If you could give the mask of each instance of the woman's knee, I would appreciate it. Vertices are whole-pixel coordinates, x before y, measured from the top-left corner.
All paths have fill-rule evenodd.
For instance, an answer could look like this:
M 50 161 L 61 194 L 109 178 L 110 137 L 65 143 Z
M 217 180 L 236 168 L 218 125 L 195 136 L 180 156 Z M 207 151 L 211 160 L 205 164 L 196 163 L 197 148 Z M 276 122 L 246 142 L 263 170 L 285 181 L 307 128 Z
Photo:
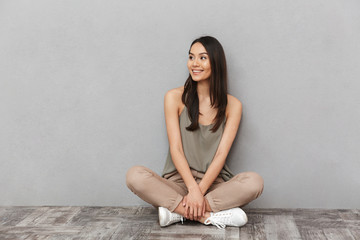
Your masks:
M 252 195 L 256 198 L 260 196 L 263 190 L 264 186 L 264 181 L 263 179 L 258 173 L 254 172 L 245 172 L 235 176 L 238 178 L 238 182 L 239 181 L 246 184 L 248 190 L 251 191 Z
M 264 181 L 263 179 L 258 173 L 254 172 L 249 172 L 247 173 L 250 179 L 252 188 L 253 191 L 256 196 L 256 198 L 261 195 L 262 192 L 264 187 Z
M 143 180 L 145 175 L 147 171 L 148 172 L 146 168 L 142 166 L 133 166 L 127 171 L 126 178 L 126 183 L 129 189 L 133 191 L 133 193 L 135 189 L 141 188 L 144 184 Z

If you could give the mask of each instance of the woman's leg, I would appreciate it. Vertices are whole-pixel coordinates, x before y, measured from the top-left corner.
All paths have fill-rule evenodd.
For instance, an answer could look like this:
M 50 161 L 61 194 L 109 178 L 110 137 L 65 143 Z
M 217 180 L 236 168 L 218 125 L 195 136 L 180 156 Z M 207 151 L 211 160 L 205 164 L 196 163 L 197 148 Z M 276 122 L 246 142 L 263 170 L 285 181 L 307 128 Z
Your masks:
M 141 166 L 136 166 L 129 169 L 126 176 L 126 182 L 129 189 L 138 196 L 145 201 L 151 204 L 156 207 L 164 207 L 168 209 L 173 212 L 176 207 L 181 203 L 183 196 L 187 194 L 186 188 L 182 181 L 177 181 L 177 179 L 166 179 L 161 177 L 151 170 L 145 167 Z
M 215 212 L 245 205 L 252 201 L 260 196 L 263 190 L 264 183 L 262 177 L 258 174 L 254 172 L 245 172 L 237 175 L 228 181 L 220 183 L 214 184 L 210 187 L 208 192 L 205 197 L 207 200 L 211 209 L 211 211 Z

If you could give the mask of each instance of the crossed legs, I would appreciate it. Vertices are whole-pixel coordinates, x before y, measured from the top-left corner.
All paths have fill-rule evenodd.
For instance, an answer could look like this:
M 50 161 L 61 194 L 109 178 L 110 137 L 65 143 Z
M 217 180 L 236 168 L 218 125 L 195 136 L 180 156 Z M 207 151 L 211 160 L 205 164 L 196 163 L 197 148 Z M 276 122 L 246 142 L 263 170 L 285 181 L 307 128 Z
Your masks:
M 187 190 L 186 186 L 182 180 L 180 174 L 176 173 L 172 174 L 166 178 L 161 177 L 151 170 L 142 166 L 135 166 L 128 170 L 126 177 L 126 182 L 129 189 L 145 201 L 156 207 L 164 207 L 183 216 L 185 209 L 182 202 L 183 197 L 187 194 Z M 238 174 L 228 181 L 216 181 L 209 189 L 205 196 L 206 210 L 205 216 L 198 221 L 203 222 L 210 216 L 210 212 L 215 212 L 245 205 L 260 196 L 263 190 L 263 178 L 254 172 L 244 172 L 239 174 Z

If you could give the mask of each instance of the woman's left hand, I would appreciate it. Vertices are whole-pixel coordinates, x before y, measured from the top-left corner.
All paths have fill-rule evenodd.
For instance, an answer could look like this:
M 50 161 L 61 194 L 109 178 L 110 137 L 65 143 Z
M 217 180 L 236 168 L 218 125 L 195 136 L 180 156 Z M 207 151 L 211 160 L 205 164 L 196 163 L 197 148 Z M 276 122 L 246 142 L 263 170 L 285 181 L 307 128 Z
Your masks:
M 197 192 L 196 190 L 195 193 L 191 192 L 183 198 L 182 202 L 184 209 L 184 217 L 191 220 L 195 220 L 197 221 L 201 219 L 205 214 L 205 199 L 203 195 L 202 195 L 200 191 L 198 193 L 200 194 L 196 194 Z

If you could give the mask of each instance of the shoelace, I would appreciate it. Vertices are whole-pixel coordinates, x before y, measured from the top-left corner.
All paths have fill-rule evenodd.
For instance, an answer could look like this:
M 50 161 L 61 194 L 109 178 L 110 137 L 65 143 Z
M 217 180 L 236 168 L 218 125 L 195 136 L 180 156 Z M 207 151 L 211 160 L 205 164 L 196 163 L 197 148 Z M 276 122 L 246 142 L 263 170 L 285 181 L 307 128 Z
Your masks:
M 174 222 L 173 221 L 177 222 L 177 221 L 180 217 L 180 221 L 182 222 L 183 225 L 184 220 L 183 216 L 180 215 L 175 213 L 172 213 L 171 216 L 170 222 Z
M 219 228 L 220 229 L 224 229 L 226 226 L 227 219 L 225 219 L 230 217 L 229 214 L 226 214 L 218 213 L 215 215 L 214 213 L 210 213 L 211 215 L 210 217 L 205 220 L 204 224 L 207 225 L 212 224 Z

